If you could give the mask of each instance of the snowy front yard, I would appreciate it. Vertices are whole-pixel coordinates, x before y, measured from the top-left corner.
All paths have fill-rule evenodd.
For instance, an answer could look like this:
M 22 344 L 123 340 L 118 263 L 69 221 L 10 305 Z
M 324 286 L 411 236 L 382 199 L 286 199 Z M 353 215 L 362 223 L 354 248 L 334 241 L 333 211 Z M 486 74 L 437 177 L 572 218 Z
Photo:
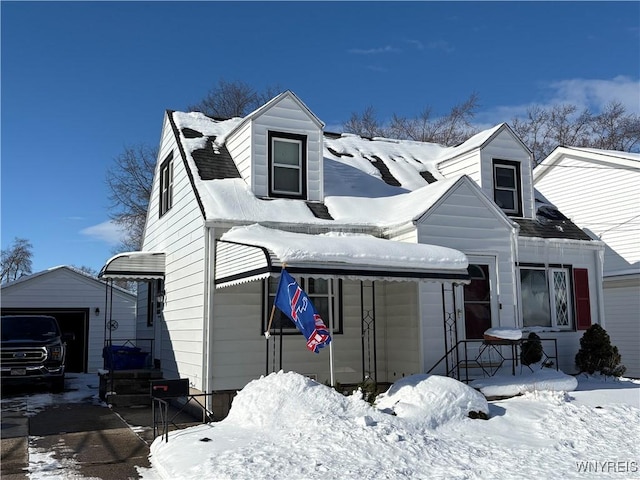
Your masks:
M 230 414 L 225 420 L 172 433 L 168 442 L 157 438 L 151 448 L 152 468 L 139 471 L 144 480 L 169 479 L 409 479 L 616 478 L 640 478 L 640 381 L 579 376 L 575 392 L 555 389 L 568 383 L 561 371 L 556 383 L 551 372 L 536 386 L 529 383 L 523 395 L 506 400 L 487 402 L 475 391 L 447 378 L 423 375 L 406 378 L 399 382 L 373 407 L 355 395 L 345 397 L 332 389 L 297 374 L 279 372 L 251 382 L 235 398 Z M 467 411 L 488 411 L 489 420 L 469 419 Z
M 640 381 L 582 376 L 575 378 L 548 369 L 532 375 L 499 377 L 483 381 L 484 388 L 498 394 L 516 390 L 526 393 L 507 400 L 486 402 L 476 391 L 445 377 L 418 375 L 396 382 L 386 395 L 380 396 L 375 409 L 355 395 L 345 397 L 332 389 L 294 373 L 276 373 L 252 382 L 237 395 L 230 414 L 224 421 L 172 432 L 168 443 L 158 438 L 151 447 L 151 469 L 138 468 L 142 480 L 179 479 L 295 479 L 505 479 L 640 478 Z M 26 399 L 2 399 L 3 410 L 15 404 L 23 405 L 25 415 L 32 415 L 54 403 L 99 402 L 96 375 L 73 375 L 64 394 L 32 394 Z M 29 479 L 52 478 L 50 470 L 60 474 L 62 467 L 47 453 L 30 449 Z M 472 419 L 466 414 L 470 412 L 488 411 L 489 420 Z M 54 478 L 80 478 L 71 464 L 67 476 Z

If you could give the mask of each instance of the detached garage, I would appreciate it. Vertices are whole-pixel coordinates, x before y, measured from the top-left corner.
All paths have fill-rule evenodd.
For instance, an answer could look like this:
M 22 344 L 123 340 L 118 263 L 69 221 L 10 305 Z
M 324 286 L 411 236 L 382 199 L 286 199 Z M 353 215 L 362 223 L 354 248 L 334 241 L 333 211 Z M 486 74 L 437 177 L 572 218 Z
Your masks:
M 54 316 L 58 321 L 63 333 L 73 333 L 75 338 L 68 343 L 67 360 L 67 372 L 94 373 L 103 367 L 102 351 L 106 340 L 110 338 L 113 344 L 122 344 L 128 341 L 135 341 L 136 295 L 126 290 L 116 287 L 107 289 L 105 283 L 90 275 L 74 268 L 66 266 L 59 266 L 24 277 L 0 287 L 1 301 L 0 314 L 7 315 L 44 314 Z

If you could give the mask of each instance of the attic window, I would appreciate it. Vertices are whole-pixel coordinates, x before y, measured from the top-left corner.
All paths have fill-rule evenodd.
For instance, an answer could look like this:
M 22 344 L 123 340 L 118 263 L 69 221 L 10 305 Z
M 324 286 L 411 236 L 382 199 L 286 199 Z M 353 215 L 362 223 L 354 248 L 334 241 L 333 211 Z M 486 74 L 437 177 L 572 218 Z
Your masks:
M 172 207 L 173 185 L 173 155 L 171 152 L 160 166 L 160 188 L 159 211 L 159 216 L 162 217 Z
M 269 187 L 271 196 L 295 198 L 306 198 L 306 136 L 280 132 L 269 132 Z
M 506 213 L 513 216 L 522 216 L 522 197 L 521 188 L 520 165 L 518 162 L 503 160 L 494 160 L 493 165 L 494 193 L 494 200 L 499 207 Z

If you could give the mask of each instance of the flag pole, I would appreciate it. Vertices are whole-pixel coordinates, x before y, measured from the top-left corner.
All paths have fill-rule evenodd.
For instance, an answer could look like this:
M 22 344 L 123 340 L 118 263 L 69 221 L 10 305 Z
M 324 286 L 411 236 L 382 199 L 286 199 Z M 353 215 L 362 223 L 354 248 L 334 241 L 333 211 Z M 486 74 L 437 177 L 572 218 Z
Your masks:
M 330 370 L 330 378 L 331 386 L 335 388 L 334 367 L 333 344 L 334 335 L 333 334 L 333 313 L 334 309 L 333 286 L 333 279 L 329 279 L 329 330 L 331 341 L 329 344 Z
M 266 331 L 264 333 L 265 338 L 268 340 L 270 337 L 270 331 L 276 308 L 275 302 L 275 298 L 274 297 L 274 302 L 271 310 L 270 317 Z M 282 269 L 281 271 L 285 269 L 286 265 L 286 263 L 282 263 Z

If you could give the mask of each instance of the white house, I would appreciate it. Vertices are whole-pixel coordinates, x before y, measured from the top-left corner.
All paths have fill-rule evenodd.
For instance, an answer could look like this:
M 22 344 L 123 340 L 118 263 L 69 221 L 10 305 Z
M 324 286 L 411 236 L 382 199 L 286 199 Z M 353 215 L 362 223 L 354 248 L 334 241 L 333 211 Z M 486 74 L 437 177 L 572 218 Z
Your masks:
M 640 378 L 640 154 L 624 152 L 572 147 L 557 147 L 534 171 L 534 183 L 536 188 L 575 223 L 605 244 L 604 265 L 604 302 L 605 308 L 604 325 L 614 344 L 618 347 L 622 356 L 622 363 L 628 368 L 625 375 Z
M 68 342 L 67 359 L 67 372 L 94 373 L 103 367 L 103 350 L 106 340 L 110 339 L 115 345 L 135 340 L 136 295 L 126 290 L 115 287 L 109 291 L 109 296 L 104 282 L 80 270 L 67 266 L 58 266 L 30 275 L 22 277 L 12 282 L 2 285 L 0 292 L 2 302 L 0 311 L 3 315 L 16 314 L 44 314 L 54 316 L 58 321 L 63 333 L 74 333 L 74 339 Z
M 138 334 L 156 338 L 154 355 L 167 378 L 189 378 L 193 388 L 209 392 L 235 391 L 262 374 L 281 368 L 344 384 L 366 381 L 389 382 L 416 372 L 458 373 L 464 357 L 475 358 L 482 347 L 483 332 L 492 327 L 527 328 L 546 338 L 545 351 L 555 357 L 554 340 L 559 352 L 556 365 L 571 373 L 582 330 L 602 318 L 602 243 L 589 237 L 550 205 L 540 204 L 533 189 L 531 152 L 505 123 L 480 133 L 457 147 L 324 132 L 324 125 L 297 96 L 288 90 L 247 116 L 219 122 L 199 113 L 166 112 L 142 252 L 114 258 L 102 268 L 104 278 L 147 276 L 149 288 L 140 288 Z M 298 278 L 325 320 L 333 323 L 332 351 L 310 354 L 300 336 L 282 316 L 276 317 L 269 341 L 263 334 L 268 323 L 278 276 L 283 265 Z

